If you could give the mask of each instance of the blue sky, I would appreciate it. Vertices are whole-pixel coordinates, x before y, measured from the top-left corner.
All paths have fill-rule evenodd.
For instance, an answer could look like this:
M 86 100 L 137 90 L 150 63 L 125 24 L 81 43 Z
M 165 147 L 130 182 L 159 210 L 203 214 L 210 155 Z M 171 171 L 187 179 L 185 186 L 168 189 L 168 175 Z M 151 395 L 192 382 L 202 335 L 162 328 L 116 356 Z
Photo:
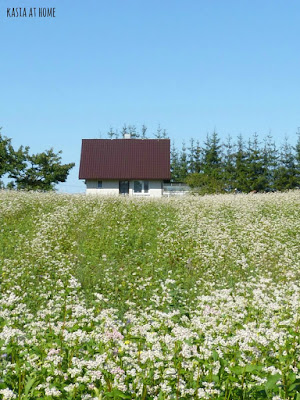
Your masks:
M 147 125 L 149 133 L 155 132 L 159 123 L 165 129 L 178 146 L 192 137 L 202 141 L 209 132 L 217 131 L 223 140 L 230 134 L 234 137 L 241 133 L 246 139 L 256 131 L 261 139 L 270 132 L 279 145 L 286 134 L 292 144 L 296 142 L 296 132 L 300 124 L 300 1 L 254 0 L 248 1 L 182 0 L 0 0 L 0 124 L 3 134 L 11 138 L 15 146 L 29 145 L 33 153 L 52 148 L 63 151 L 63 162 L 76 162 L 66 184 L 60 185 L 60 191 L 75 192 L 84 191 L 84 185 L 78 178 L 81 139 L 105 137 L 110 127 L 121 129 L 124 124 Z M 56 18 L 6 18 L 6 7 L 56 7 Z

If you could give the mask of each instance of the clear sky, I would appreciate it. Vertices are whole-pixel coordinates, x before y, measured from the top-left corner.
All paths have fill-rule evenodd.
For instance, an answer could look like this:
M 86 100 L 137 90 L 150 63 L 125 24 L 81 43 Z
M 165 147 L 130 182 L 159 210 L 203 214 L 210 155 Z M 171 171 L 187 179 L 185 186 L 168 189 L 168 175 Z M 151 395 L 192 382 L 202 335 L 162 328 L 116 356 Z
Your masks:
M 11 138 L 15 147 L 28 144 L 34 153 L 51 148 L 63 151 L 63 162 L 75 162 L 76 166 L 65 184 L 60 185 L 60 191 L 75 192 L 84 191 L 84 185 L 78 178 L 81 139 L 105 137 L 110 127 L 121 129 L 124 124 L 147 125 L 149 133 L 155 132 L 158 124 L 165 129 L 178 146 L 193 137 L 202 141 L 209 132 L 217 131 L 223 140 L 230 134 L 235 138 L 240 132 L 246 139 L 256 131 L 261 139 L 270 132 L 279 145 L 286 134 L 291 144 L 295 143 L 297 129 L 300 125 L 300 1 L 285 0 L 74 0 L 0 0 L 0 124 L 3 134 Z M 7 7 L 55 7 L 55 18 L 7 17 Z

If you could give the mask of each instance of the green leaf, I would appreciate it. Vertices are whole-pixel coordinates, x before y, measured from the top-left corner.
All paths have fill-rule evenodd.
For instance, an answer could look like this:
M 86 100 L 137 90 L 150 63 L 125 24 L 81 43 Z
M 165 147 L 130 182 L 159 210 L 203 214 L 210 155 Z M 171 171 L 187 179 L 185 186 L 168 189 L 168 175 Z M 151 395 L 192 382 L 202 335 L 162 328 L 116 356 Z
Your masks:
M 256 365 L 248 365 L 245 367 L 245 371 L 248 372 L 261 371 L 263 367 L 264 366 Z
M 290 373 L 288 376 L 289 381 L 292 383 L 294 383 L 296 380 L 296 374 L 294 373 Z
M 36 377 L 35 376 L 29 379 L 28 380 L 25 386 L 24 390 L 26 397 L 29 393 L 29 392 L 33 385 L 36 380 Z
M 293 392 L 295 388 L 300 387 L 300 384 L 299 383 L 295 383 L 293 384 L 290 386 L 289 386 L 288 390 L 289 388 L 289 392 Z
M 158 400 L 164 400 L 164 396 L 162 391 L 160 391 L 158 398 Z
M 276 386 L 276 382 L 281 378 L 281 375 L 279 374 L 274 374 L 276 375 L 271 375 L 268 379 L 265 385 L 265 389 L 267 390 L 271 390 L 272 389 Z
M 111 392 L 114 398 L 114 399 L 118 400 L 119 399 L 131 399 L 131 396 L 127 395 L 118 389 L 115 389 Z
M 233 366 L 235 367 L 231 367 L 231 371 L 235 374 L 238 375 L 242 375 L 244 372 L 244 368 L 237 366 Z

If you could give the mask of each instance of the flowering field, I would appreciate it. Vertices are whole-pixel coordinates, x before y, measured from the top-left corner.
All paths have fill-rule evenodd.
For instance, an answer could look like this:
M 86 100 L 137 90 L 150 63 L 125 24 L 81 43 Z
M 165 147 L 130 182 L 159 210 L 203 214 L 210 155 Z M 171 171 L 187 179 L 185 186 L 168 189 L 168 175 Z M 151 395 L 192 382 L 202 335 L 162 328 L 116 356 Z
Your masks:
M 97 198 L 69 195 L 4 192 L 0 193 L 0 257 L 1 280 L 0 305 L 0 399 L 54 399 L 212 399 L 227 400 L 266 399 L 300 399 L 300 192 L 259 195 L 226 195 L 155 200 L 120 198 Z

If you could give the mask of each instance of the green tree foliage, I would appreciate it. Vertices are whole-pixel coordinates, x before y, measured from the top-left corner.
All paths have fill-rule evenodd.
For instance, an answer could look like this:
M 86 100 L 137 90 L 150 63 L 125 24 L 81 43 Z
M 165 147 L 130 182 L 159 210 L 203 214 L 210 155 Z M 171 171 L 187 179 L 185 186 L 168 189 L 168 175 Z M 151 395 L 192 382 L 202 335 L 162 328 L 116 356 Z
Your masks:
M 297 136 L 298 136 L 297 142 L 294 151 L 295 149 L 295 158 L 297 173 L 297 186 L 299 186 L 300 188 L 300 128 L 298 128 Z
M 267 178 L 265 172 L 263 158 L 263 154 L 260 148 L 260 144 L 259 142 L 257 133 L 254 133 L 252 140 L 249 140 L 248 149 L 247 172 L 247 180 L 248 188 L 252 191 L 262 191 L 268 185 Z
M 264 142 L 264 146 L 262 150 L 263 156 L 263 165 L 264 175 L 267 182 L 267 190 L 271 191 L 275 189 L 275 173 L 278 160 L 278 156 L 276 146 L 271 135 L 270 134 L 265 138 Z
M 182 144 L 182 147 L 179 158 L 180 161 L 179 166 L 179 181 L 184 182 L 188 174 L 188 159 L 186 146 L 184 141 Z
M 171 148 L 170 158 L 171 176 L 172 177 L 171 180 L 172 182 L 176 182 L 180 181 L 180 166 L 179 155 L 174 142 L 173 141 Z
M 230 135 L 222 145 L 216 132 L 207 136 L 201 148 L 199 140 L 191 139 L 188 149 L 183 145 L 180 155 L 173 144 L 171 152 L 171 173 L 173 181 L 184 181 L 192 188 L 201 193 L 211 193 L 228 192 L 237 190 L 247 193 L 251 191 L 262 191 L 286 190 L 300 187 L 300 132 L 298 132 L 298 141 L 294 147 L 289 144 L 286 139 L 279 152 L 270 133 L 261 143 L 256 132 L 246 144 L 241 134 L 234 143 Z
M 6 137 L 1 135 L 1 127 L 0 130 L 0 179 L 5 173 L 9 172 L 13 157 L 12 155 L 12 151 L 11 140 Z
M 226 142 L 223 147 L 224 147 L 223 160 L 223 176 L 224 188 L 230 191 L 231 190 L 235 188 L 235 172 L 234 147 L 235 147 L 233 142 L 232 141 L 232 137 L 229 135 L 227 138 Z
M 168 136 L 166 130 L 167 129 L 162 129 L 160 125 L 160 123 L 157 128 L 157 130 L 155 134 L 154 132 L 154 137 L 158 139 L 164 139 L 168 138 Z
M 299 182 L 297 175 L 297 171 L 296 158 L 293 152 L 292 146 L 288 142 L 286 137 L 281 149 L 279 159 L 279 164 L 275 172 L 275 183 L 274 185 L 277 190 L 281 190 L 292 189 L 298 186 Z
M 3 137 L 0 133 L 0 177 L 7 174 L 7 177 L 13 179 L 6 187 L 11 188 L 30 190 L 38 190 L 47 191 L 54 190 L 55 184 L 66 181 L 68 175 L 70 170 L 75 164 L 73 163 L 65 164 L 61 164 L 61 150 L 56 154 L 52 148 L 41 153 L 30 155 L 29 151 L 29 147 L 25 147 L 21 146 L 18 150 L 14 150 L 10 139 Z
M 206 142 L 204 143 L 203 156 L 203 161 L 204 165 L 203 170 L 205 174 L 216 179 L 220 179 L 221 175 L 222 166 L 221 161 L 221 149 L 220 140 L 216 132 L 211 135 L 207 135 Z
M 235 188 L 239 190 L 245 192 L 243 191 L 248 192 L 249 190 L 249 185 L 247 181 L 247 153 L 245 149 L 245 146 L 244 141 L 242 135 L 238 135 L 237 145 L 237 149 L 235 155 L 235 167 L 234 176 Z
M 131 138 L 139 139 L 138 138 L 144 139 L 148 139 L 147 132 L 147 125 L 143 124 L 140 131 L 138 129 L 135 124 L 131 125 L 128 125 L 124 124 L 121 131 L 120 136 L 123 139 L 126 134 L 130 134 Z M 160 125 L 161 124 L 159 124 L 156 131 L 153 135 L 154 138 L 159 139 L 167 139 L 168 135 L 166 129 L 162 129 Z M 107 133 L 107 137 L 111 139 L 118 138 L 119 138 L 119 134 L 117 129 L 110 127 L 109 131 Z

